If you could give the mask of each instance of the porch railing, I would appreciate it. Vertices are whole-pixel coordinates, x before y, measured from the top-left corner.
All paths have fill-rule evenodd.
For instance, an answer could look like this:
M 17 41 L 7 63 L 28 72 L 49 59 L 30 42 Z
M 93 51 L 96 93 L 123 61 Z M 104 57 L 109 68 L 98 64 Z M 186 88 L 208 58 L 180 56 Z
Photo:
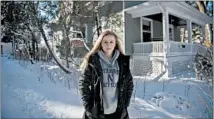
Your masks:
M 193 44 L 193 52 L 192 50 L 193 54 L 196 54 L 198 51 L 198 53 L 203 55 L 204 54 L 206 53 L 207 49 L 208 48 L 199 44 Z
M 133 44 L 134 52 L 135 53 L 143 53 L 147 54 L 154 53 L 163 53 L 163 42 L 147 42 L 143 43 L 135 43 Z
M 169 42 L 168 43 L 169 48 L 168 53 L 169 55 L 184 54 L 195 55 L 197 52 L 204 53 L 206 52 L 206 48 L 205 48 L 199 44 L 185 43 L 171 41 Z M 133 43 L 133 47 L 134 53 L 146 55 L 155 54 L 162 54 L 164 49 L 163 50 L 163 46 L 164 42 L 160 41 L 156 42 L 149 42 L 137 43 Z
M 191 53 L 191 49 L 192 45 L 191 43 L 186 43 L 176 42 L 170 41 L 169 44 L 169 52 L 170 54 L 174 54 L 178 53 L 176 54 L 181 53 Z

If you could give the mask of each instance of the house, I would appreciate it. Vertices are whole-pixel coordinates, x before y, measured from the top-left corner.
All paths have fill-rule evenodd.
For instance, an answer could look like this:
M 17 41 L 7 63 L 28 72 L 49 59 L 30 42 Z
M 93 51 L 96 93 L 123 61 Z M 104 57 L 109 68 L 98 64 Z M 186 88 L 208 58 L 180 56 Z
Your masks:
M 13 48 L 12 42 L 12 38 L 8 36 L 4 36 L 1 40 L 1 54 L 12 54 L 13 53 L 13 49 L 12 46 Z
M 7 43 L 1 42 L 1 54 L 12 54 L 13 53 L 12 48 L 12 42 Z
M 203 37 L 205 33 L 205 24 L 213 24 L 212 18 L 201 12 L 184 2 L 173 2 L 135 1 L 115 1 L 104 4 L 101 8 L 100 16 L 105 12 L 105 7 L 110 6 L 112 11 L 122 16 L 121 19 L 122 24 L 120 27 L 116 27 L 115 30 L 124 43 L 123 46 L 126 55 L 130 55 L 132 59 L 130 64 L 133 68 L 132 69 L 133 75 L 139 76 L 146 75 L 150 75 L 159 76 L 167 78 L 173 76 L 174 74 L 184 72 L 192 67 L 192 63 L 196 53 L 199 49 L 204 50 L 202 46 L 198 44 L 193 41 L 192 37 L 188 37 L 186 40 L 181 37 L 182 29 L 186 28 L 189 31 L 185 33 L 189 36 L 193 36 L 192 35 L 192 31 L 195 26 L 200 27 Z

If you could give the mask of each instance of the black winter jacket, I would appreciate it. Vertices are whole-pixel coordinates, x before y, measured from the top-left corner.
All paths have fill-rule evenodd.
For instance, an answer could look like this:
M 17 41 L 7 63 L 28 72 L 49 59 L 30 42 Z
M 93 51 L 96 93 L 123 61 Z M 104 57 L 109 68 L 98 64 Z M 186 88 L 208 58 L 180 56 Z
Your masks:
M 102 81 L 103 75 L 98 53 L 96 53 L 89 57 L 88 65 L 83 73 L 79 83 L 80 87 L 80 91 L 85 109 L 84 117 L 82 118 L 91 119 L 96 119 L 96 118 L 100 119 L 104 119 L 104 111 L 102 98 L 101 83 L 100 81 Z M 128 118 L 130 118 L 128 116 L 127 107 L 129 106 L 131 97 L 132 95 L 134 85 L 133 84 L 133 80 L 129 67 L 129 61 L 130 57 L 122 54 L 120 54 L 117 60 L 119 65 L 119 79 L 117 85 L 119 89 L 118 98 L 117 111 L 122 113 L 121 119 Z

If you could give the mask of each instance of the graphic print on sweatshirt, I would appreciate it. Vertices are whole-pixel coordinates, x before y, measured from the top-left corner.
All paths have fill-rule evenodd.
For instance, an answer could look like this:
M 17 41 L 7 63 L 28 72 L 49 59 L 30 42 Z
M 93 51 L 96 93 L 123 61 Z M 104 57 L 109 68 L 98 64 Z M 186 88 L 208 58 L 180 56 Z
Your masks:
M 104 78 L 103 83 L 103 87 L 116 87 L 118 79 L 119 71 L 120 70 L 107 68 L 105 69 L 103 69 L 103 74 Z
M 117 59 L 119 56 L 119 51 L 117 50 L 115 50 L 114 54 L 113 52 L 113 57 L 111 59 L 107 59 L 105 56 L 104 52 L 100 51 L 99 50 L 98 54 L 100 57 L 100 63 L 102 68 L 103 78 L 102 82 L 103 100 L 104 114 L 110 114 L 115 112 L 117 108 L 118 90 L 117 85 L 119 77 L 119 67 Z

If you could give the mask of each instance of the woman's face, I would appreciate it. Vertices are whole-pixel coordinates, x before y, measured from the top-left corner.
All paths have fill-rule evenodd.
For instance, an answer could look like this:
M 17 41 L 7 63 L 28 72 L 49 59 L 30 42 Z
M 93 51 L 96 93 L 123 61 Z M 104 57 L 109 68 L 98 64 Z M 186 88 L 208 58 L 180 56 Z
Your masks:
M 104 52 L 105 53 L 109 55 L 111 55 L 112 54 L 114 49 L 116 45 L 116 40 L 114 36 L 112 35 L 107 35 L 105 36 L 104 36 L 102 41 L 101 44 L 102 48 Z

